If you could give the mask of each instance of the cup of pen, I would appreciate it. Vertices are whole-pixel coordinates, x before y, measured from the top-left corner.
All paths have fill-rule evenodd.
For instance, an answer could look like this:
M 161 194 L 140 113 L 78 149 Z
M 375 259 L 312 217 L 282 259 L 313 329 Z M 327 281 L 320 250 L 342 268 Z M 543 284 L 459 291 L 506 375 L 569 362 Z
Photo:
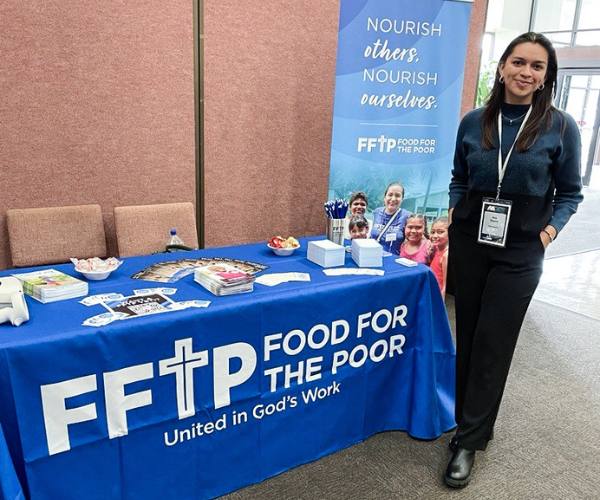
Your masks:
M 327 221 L 327 232 L 326 230 L 327 239 L 337 244 L 342 245 L 344 244 L 344 227 L 345 219 L 328 218 Z
M 327 239 L 337 244 L 342 245 L 344 244 L 344 237 L 345 219 L 348 207 L 348 202 L 341 199 L 327 201 L 324 205 L 324 207 L 327 218 L 327 224 L 326 231 Z

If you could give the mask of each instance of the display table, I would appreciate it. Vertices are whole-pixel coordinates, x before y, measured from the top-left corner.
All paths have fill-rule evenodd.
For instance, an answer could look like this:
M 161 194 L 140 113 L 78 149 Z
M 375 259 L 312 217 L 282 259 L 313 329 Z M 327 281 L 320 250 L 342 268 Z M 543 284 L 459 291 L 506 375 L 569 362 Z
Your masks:
M 162 286 L 178 288 L 173 300 L 211 300 L 210 306 L 122 320 L 98 328 L 82 326 L 83 320 L 103 312 L 102 305 L 86 306 L 75 299 L 43 305 L 28 297 L 31 320 L 20 327 L 0 324 L 0 430 L 0 493 L 9 498 L 18 498 L 20 486 L 27 497 L 35 499 L 156 499 L 211 498 L 262 480 L 351 445 L 384 430 L 404 430 L 416 438 L 433 439 L 454 426 L 454 350 L 444 305 L 433 274 L 425 267 L 406 268 L 395 263 L 393 257 L 384 258 L 385 276 L 355 276 L 327 277 L 319 267 L 306 260 L 306 240 L 301 240 L 302 246 L 292 257 L 277 257 L 263 244 L 130 258 L 105 281 L 89 283 L 90 294 L 117 292 L 130 296 L 134 289 Z M 293 282 L 271 287 L 256 284 L 253 293 L 217 298 L 194 282 L 192 274 L 171 285 L 130 279 L 131 275 L 152 263 L 195 256 L 226 257 L 268 264 L 265 272 L 309 272 L 311 282 Z M 71 265 L 51 266 L 78 277 Z M 348 255 L 345 266 L 356 267 Z

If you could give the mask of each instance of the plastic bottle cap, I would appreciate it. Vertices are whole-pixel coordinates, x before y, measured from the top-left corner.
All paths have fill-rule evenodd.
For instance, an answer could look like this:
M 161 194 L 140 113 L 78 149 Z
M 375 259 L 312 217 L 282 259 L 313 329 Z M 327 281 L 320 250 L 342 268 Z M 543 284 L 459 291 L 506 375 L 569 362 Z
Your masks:
M 172 235 L 176 235 L 176 231 L 177 232 L 175 228 L 171 228 L 173 229 L 170 229 L 170 234 Z

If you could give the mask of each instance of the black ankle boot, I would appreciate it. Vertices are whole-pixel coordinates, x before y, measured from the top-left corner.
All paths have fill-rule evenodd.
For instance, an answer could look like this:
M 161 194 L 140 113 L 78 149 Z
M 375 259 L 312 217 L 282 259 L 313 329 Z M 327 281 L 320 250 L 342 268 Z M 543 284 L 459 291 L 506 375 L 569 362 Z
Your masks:
M 458 447 L 453 454 L 451 459 L 448 464 L 444 478 L 446 484 L 453 488 L 460 488 L 464 487 L 469 483 L 475 456 L 475 451 L 473 451 Z

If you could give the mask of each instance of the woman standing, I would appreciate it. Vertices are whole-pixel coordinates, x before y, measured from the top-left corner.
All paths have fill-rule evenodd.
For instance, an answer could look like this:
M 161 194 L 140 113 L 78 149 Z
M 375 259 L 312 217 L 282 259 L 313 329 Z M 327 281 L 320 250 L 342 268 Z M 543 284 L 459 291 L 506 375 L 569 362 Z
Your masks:
M 557 69 L 556 53 L 549 40 L 541 34 L 525 33 L 511 42 L 500 59 L 494 85 L 486 106 L 466 114 L 459 127 L 450 189 L 449 268 L 454 277 L 457 333 L 456 411 L 457 431 L 450 444 L 453 454 L 445 474 L 445 482 L 452 487 L 464 487 L 469 482 L 476 450 L 484 450 L 491 439 L 516 342 L 526 311 L 541 275 L 545 248 L 553 241 L 582 201 L 580 170 L 580 136 L 574 119 L 552 106 Z
M 373 213 L 373 226 L 371 232 L 371 237 L 377 240 L 387 252 L 398 255 L 400 251 L 400 246 L 404 239 L 404 231 L 407 220 L 410 214 L 408 210 L 400 208 L 404 195 L 404 188 L 399 182 L 395 182 L 388 185 L 384 194 L 384 206 L 375 209 Z

